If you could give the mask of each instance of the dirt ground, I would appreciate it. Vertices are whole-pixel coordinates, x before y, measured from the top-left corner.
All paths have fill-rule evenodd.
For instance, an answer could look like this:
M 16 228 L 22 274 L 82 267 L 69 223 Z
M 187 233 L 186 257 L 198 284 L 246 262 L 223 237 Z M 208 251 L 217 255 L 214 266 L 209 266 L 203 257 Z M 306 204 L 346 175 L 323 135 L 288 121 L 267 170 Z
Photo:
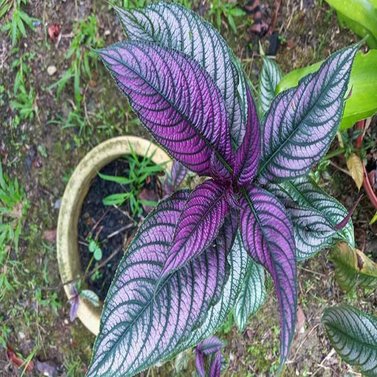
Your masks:
M 4 32 L 0 32 L 0 84 L 6 88 L 0 99 L 0 157 L 6 172 L 13 177 L 17 177 L 26 191 L 30 206 L 22 231 L 20 249 L 17 256 L 23 266 L 13 278 L 21 284 L 0 303 L 0 328 L 7 343 L 24 358 L 30 357 L 52 365 L 56 376 L 83 377 L 89 362 L 94 338 L 79 321 L 69 323 L 69 305 L 60 282 L 56 260 L 54 239 L 50 236 L 56 230 L 59 202 L 70 174 L 83 156 L 97 144 L 111 137 L 126 134 L 148 136 L 136 121 L 125 100 L 119 94 L 108 74 L 100 64 L 92 66 L 92 76 L 81 80 L 81 94 L 84 98 L 80 114 L 81 120 L 76 123 L 67 121 L 75 108 L 73 83 L 69 83 L 59 95 L 53 85 L 69 67 L 71 61 L 65 55 L 75 34 L 74 23 L 93 14 L 97 21 L 96 38 L 106 45 L 122 39 L 121 28 L 107 2 L 84 0 L 33 0 L 23 9 L 41 22 L 12 49 L 10 37 Z M 376 313 L 377 297 L 371 293 L 358 292 L 346 295 L 340 291 L 334 280 L 333 268 L 325 252 L 299 267 L 299 303 L 300 307 L 298 329 L 284 376 L 357 376 L 356 372 L 339 359 L 326 338 L 320 320 L 323 309 L 336 303 L 347 302 Z M 335 13 L 321 0 L 287 0 L 282 2 L 273 31 L 278 32 L 276 59 L 284 72 L 321 60 L 332 52 L 357 40 L 353 34 L 339 28 Z M 228 363 L 224 376 L 273 376 L 277 366 L 279 350 L 279 329 L 276 303 L 272 293 L 263 308 L 252 318 L 243 334 L 237 332 L 230 319 L 217 334 L 227 342 L 224 354 Z M 256 84 L 261 63 L 258 38 L 249 31 L 250 22 L 245 18 L 238 22 L 237 36 L 223 25 L 222 32 L 241 60 L 252 81 Z M 16 115 L 9 105 L 17 70 L 11 64 L 23 55 L 30 69 L 26 78 L 26 86 L 35 90 L 35 104 L 38 110 L 33 120 L 15 121 Z M 377 259 L 377 229 L 367 224 L 375 212 L 364 196 L 353 217 L 358 245 Z M 330 167 L 322 179 L 323 185 L 349 209 L 357 196 L 357 190 L 352 180 L 340 170 Z M 193 356 L 189 351 L 176 362 L 170 362 L 159 368 L 153 368 L 142 376 L 193 376 Z M 6 349 L 0 347 L 0 376 L 9 377 L 22 375 L 7 358 Z M 271 22 L 277 1 L 261 1 L 263 14 L 267 23 Z M 53 42 L 48 35 L 48 26 L 54 23 L 61 25 L 62 35 L 59 43 Z M 206 17 L 210 1 L 192 4 Z M 273 38 L 267 35 L 259 40 L 266 52 Z M 25 371 L 24 376 L 43 376 L 35 367 L 33 371 Z M 57 72 L 50 76 L 47 69 L 53 65 Z M 346 163 L 339 157 L 335 163 L 343 167 Z M 0 23 L 7 22 L 7 15 Z

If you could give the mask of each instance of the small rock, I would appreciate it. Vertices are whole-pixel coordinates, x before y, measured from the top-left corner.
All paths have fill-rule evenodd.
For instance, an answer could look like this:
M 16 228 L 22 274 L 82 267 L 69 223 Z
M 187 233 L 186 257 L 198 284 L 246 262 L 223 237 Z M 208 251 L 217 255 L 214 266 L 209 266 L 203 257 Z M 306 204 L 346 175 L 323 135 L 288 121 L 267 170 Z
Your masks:
M 26 336 L 25 335 L 23 332 L 19 332 L 18 335 L 19 339 L 21 340 L 25 339 Z
M 58 199 L 54 204 L 54 209 L 60 209 L 61 205 L 62 199 Z
M 47 72 L 49 76 L 50 76 L 54 75 L 57 71 L 57 68 L 54 66 L 50 66 L 47 68 Z
M 106 29 L 108 30 L 105 30 L 104 34 L 105 36 L 109 36 L 111 32 L 109 31 L 111 30 Z

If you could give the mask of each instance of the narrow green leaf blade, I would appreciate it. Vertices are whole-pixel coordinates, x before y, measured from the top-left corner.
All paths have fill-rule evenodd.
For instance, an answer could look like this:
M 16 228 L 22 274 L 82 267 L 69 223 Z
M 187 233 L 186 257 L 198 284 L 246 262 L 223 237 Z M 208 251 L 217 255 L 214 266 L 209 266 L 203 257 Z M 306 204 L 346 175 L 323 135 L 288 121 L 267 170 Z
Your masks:
M 365 376 L 374 377 L 377 375 L 377 317 L 369 315 L 349 306 L 342 305 L 329 308 L 325 310 L 322 319 L 324 325 L 328 336 L 332 345 L 341 357 L 350 364 L 358 367 Z

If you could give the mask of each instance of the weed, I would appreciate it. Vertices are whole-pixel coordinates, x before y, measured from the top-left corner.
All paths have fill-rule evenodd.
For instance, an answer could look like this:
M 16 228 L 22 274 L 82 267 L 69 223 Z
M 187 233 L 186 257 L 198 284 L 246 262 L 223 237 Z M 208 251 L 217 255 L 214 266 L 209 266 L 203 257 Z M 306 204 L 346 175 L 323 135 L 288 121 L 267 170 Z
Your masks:
M 29 16 L 26 12 L 21 9 L 22 5 L 26 5 L 29 0 L 6 0 L 1 3 L 0 8 L 0 19 L 13 9 L 12 14 L 10 20 L 0 29 L 3 31 L 8 32 L 8 34 L 11 38 L 12 46 L 15 46 L 18 41 L 23 37 L 27 37 L 26 27 L 31 28 L 29 29 L 34 30 L 34 26 L 33 23 L 37 20 Z
M 234 3 L 226 2 L 222 0 L 214 0 L 211 4 L 209 10 L 208 15 L 211 21 L 216 25 L 220 31 L 222 27 L 222 23 L 223 17 L 234 33 L 237 33 L 237 28 L 236 24 L 235 19 L 246 15 L 246 13 Z
M 21 232 L 21 227 L 23 219 L 26 214 L 29 205 L 26 199 L 24 191 L 20 187 L 17 179 L 11 180 L 3 172 L 1 162 L 0 165 L 0 245 L 8 246 L 12 243 L 16 251 L 18 250 L 19 237 Z
M 16 72 L 15 81 L 14 79 L 12 100 L 10 102 L 11 109 L 17 113 L 13 120 L 13 125 L 17 126 L 22 120 L 33 120 L 34 116 L 38 114 L 38 108 L 36 100 L 36 94 L 34 88 L 30 87 L 29 90 L 26 83 L 28 77 L 31 75 L 31 69 L 27 63 L 34 59 L 36 53 L 26 53 L 18 57 L 15 58 L 12 63 L 12 69 Z
M 139 197 L 140 192 L 150 176 L 162 173 L 164 170 L 162 165 L 156 165 L 152 160 L 152 156 L 140 158 L 131 147 L 131 152 L 129 156 L 126 157 L 129 164 L 129 177 L 111 176 L 99 173 L 99 175 L 102 179 L 122 185 L 122 187 L 127 188 L 127 192 L 118 193 L 107 196 L 103 200 L 104 205 L 114 205 L 119 206 L 128 201 L 130 205 L 131 215 L 136 216 L 141 216 L 143 205 L 153 206 L 156 203 L 145 200 L 141 200 Z
M 19 283 L 15 274 L 19 267 L 19 262 L 10 258 L 13 250 L 17 254 L 19 243 L 19 239 L 21 232 L 22 223 L 27 211 L 29 205 L 26 199 L 24 192 L 20 187 L 17 179 L 13 180 L 9 179 L 3 172 L 1 162 L 0 165 L 0 301 L 4 298 L 7 293 L 15 290 Z
M 92 77 L 92 69 L 97 67 L 97 60 L 95 55 L 91 49 L 96 48 L 101 48 L 103 45 L 103 40 L 99 37 L 97 21 L 96 17 L 91 15 L 86 18 L 75 23 L 73 27 L 73 32 L 74 36 L 67 52 L 65 58 L 71 61 L 70 66 L 67 71 L 65 71 L 57 82 L 50 86 L 50 88 L 57 88 L 57 95 L 59 96 L 69 82 L 73 82 L 73 88 L 75 104 L 79 110 L 81 106 L 83 97 L 82 88 L 82 84 L 83 78 L 90 80 Z

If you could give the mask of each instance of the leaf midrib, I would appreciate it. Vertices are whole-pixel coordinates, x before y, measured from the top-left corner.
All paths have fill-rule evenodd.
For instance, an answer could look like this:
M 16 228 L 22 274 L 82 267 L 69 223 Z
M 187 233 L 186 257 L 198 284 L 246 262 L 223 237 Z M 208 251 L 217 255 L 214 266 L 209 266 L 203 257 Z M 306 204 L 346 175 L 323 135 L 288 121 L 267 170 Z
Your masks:
M 179 109 L 158 89 L 136 70 L 128 65 L 125 61 L 117 58 L 106 53 L 102 52 L 104 54 L 115 61 L 124 66 L 136 75 L 147 84 L 169 104 L 191 127 L 197 135 L 216 156 L 217 158 L 222 164 L 230 174 L 233 174 L 233 170 L 231 166 L 227 162 L 224 157 L 220 154 L 213 144 L 209 142 L 203 134 L 198 130 L 187 116 Z M 125 43 L 132 46 L 140 47 L 138 43 L 133 42 L 129 43 Z M 223 103 L 225 102 L 220 94 L 220 98 Z M 181 54 L 177 51 L 172 50 L 179 55 Z M 212 84 L 214 83 L 210 77 L 209 78 Z M 227 119 L 227 113 L 225 113 L 225 119 Z M 224 136 L 220 134 L 220 138 Z M 169 51 L 169 48 L 164 50 Z M 117 54 L 120 53 L 116 50 Z M 149 43 L 144 43 L 147 45 Z M 219 142 L 221 143 L 221 139 Z
M 261 168 L 259 169 L 258 176 L 262 175 L 264 170 L 278 154 L 295 135 L 298 131 L 303 122 L 306 120 L 309 115 L 313 110 L 314 106 L 316 106 L 318 102 L 322 99 L 323 93 L 327 93 L 328 89 L 332 80 L 329 80 L 328 84 L 326 85 L 324 90 L 322 90 L 320 95 L 314 103 L 310 107 L 308 111 L 301 121 L 297 125 L 289 134 L 285 141 L 281 144 L 278 147 L 268 158 L 267 160 L 263 161 Z M 295 116 L 297 113 L 298 105 L 294 112 Z M 315 76 L 313 73 L 311 78 L 312 80 Z M 298 87 L 291 89 L 297 91 Z M 339 65 L 336 71 L 337 73 L 339 70 Z M 321 69 L 316 72 L 317 75 L 321 70 Z M 292 98 L 289 103 L 289 106 L 292 102 Z M 284 91 L 282 97 L 284 95 Z

